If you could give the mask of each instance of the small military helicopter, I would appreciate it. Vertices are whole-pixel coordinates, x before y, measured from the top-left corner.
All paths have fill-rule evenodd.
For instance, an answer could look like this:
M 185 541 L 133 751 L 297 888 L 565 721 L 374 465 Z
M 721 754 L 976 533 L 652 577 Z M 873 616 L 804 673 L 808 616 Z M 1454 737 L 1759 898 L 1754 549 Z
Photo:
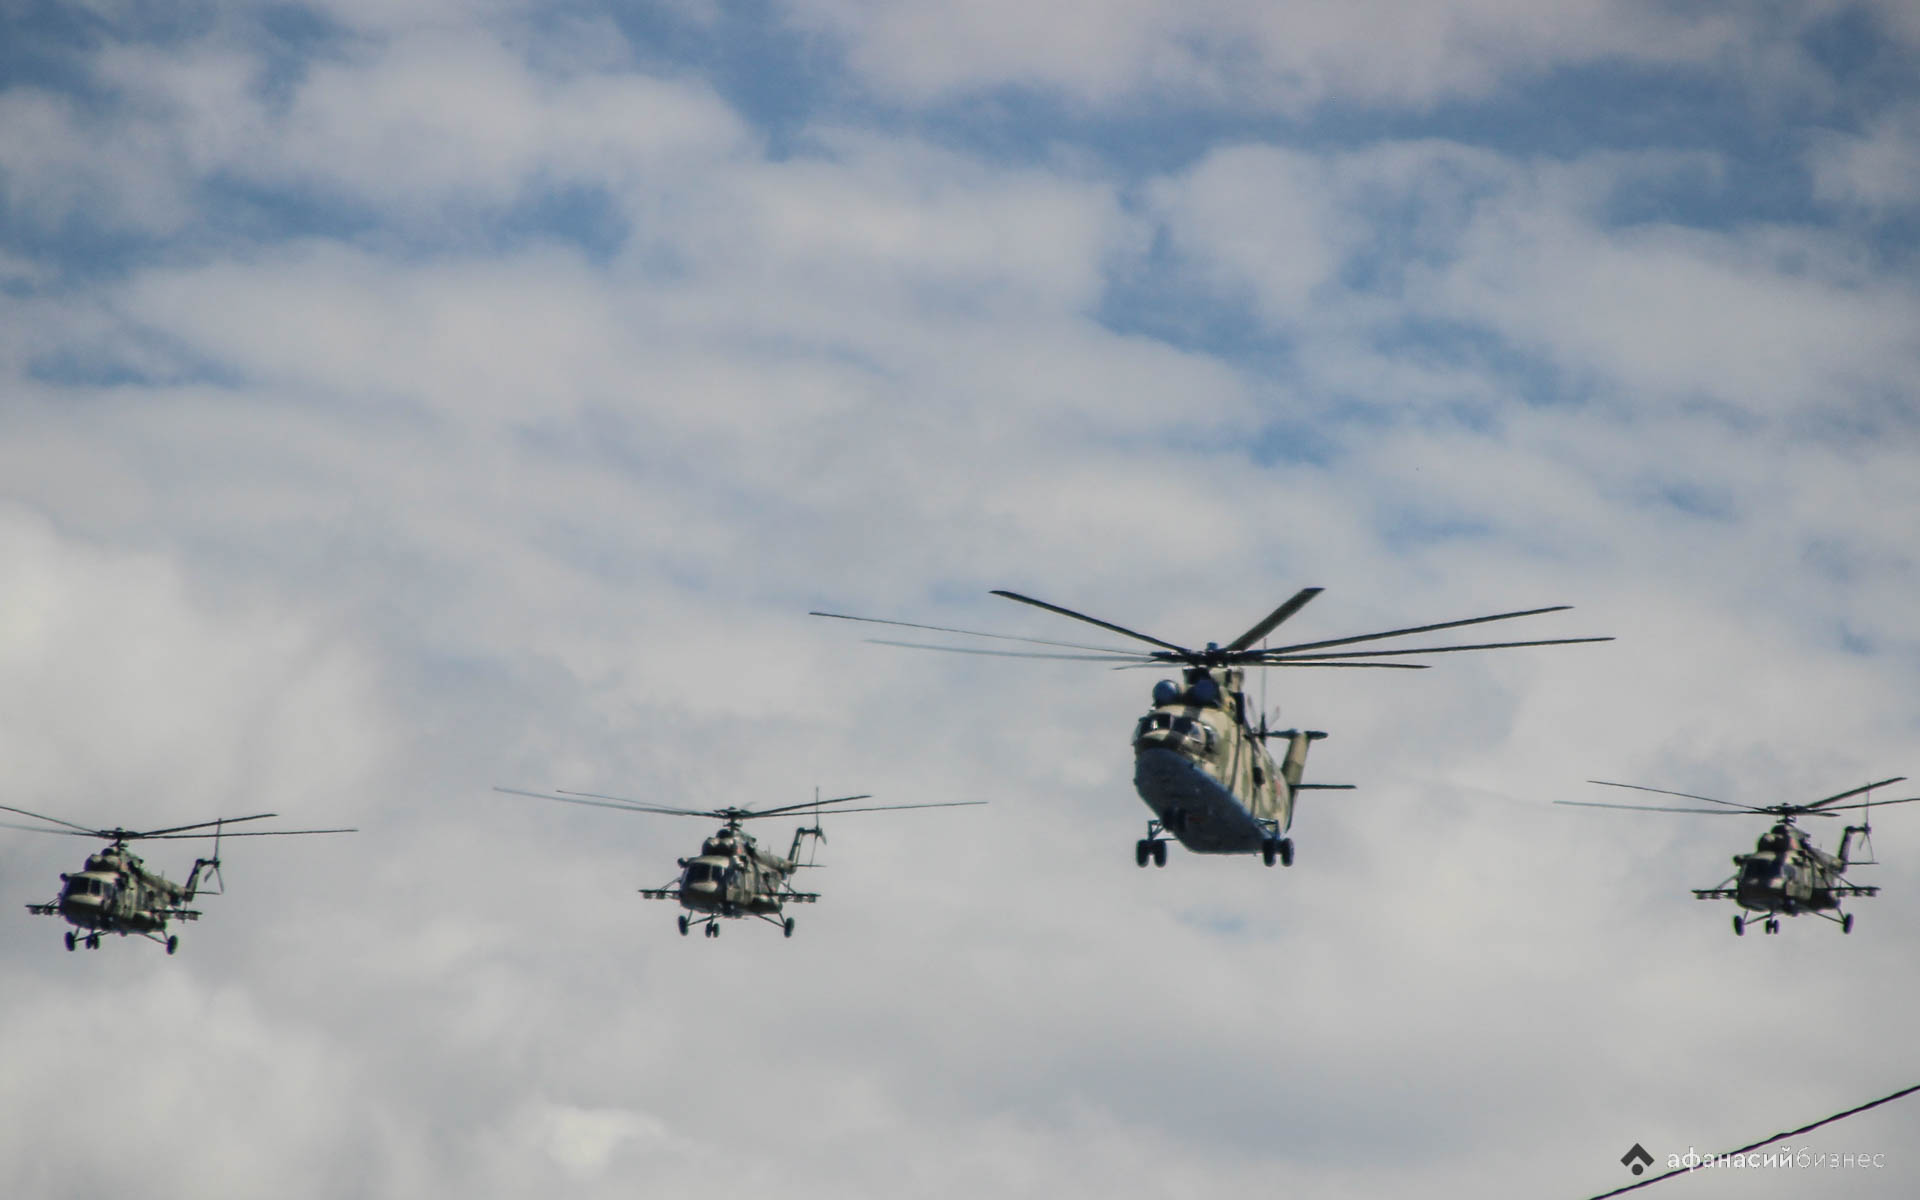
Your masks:
M 877 644 L 995 656 L 1108 662 L 1118 667 L 1182 666 L 1182 681 L 1162 680 L 1152 688 L 1153 708 L 1135 724 L 1135 790 L 1154 814 L 1135 850 L 1136 865 L 1166 865 L 1166 832 L 1197 854 L 1260 854 L 1267 866 L 1292 864 L 1295 847 L 1288 836 L 1297 792 L 1353 786 L 1301 782 L 1310 743 L 1328 736 L 1323 731 L 1269 728 L 1264 711 L 1254 724 L 1243 687 L 1247 667 L 1320 667 L 1425 669 L 1426 664 L 1365 660 L 1472 650 L 1609 641 L 1609 636 L 1375 650 L 1335 649 L 1378 640 L 1561 611 L 1571 606 L 1538 608 L 1361 635 L 1268 647 L 1264 640 L 1324 589 L 1305 587 L 1231 642 L 1195 650 L 1006 589 L 990 594 L 1065 616 L 1158 648 L 1150 651 L 1038 639 L 817 611 L 809 615 L 1046 646 L 1080 653 L 1015 651 L 873 639 Z M 1285 738 L 1287 750 L 1277 766 L 1265 743 Z
M 581 805 L 657 815 L 687 816 L 724 821 L 723 827 L 704 840 L 698 856 L 677 859 L 681 874 L 660 888 L 638 889 L 646 899 L 677 901 L 687 911 L 677 918 L 682 937 L 698 924 L 706 937 L 719 937 L 721 919 L 755 917 L 780 927 L 788 939 L 794 934 L 795 918 L 782 915 L 785 903 L 816 903 L 819 894 L 796 891 L 789 882 L 796 870 L 818 866 L 813 860 L 799 861 L 801 849 L 810 837 L 816 844 L 826 841 L 820 818 L 826 806 L 871 798 L 868 794 L 819 799 L 760 810 L 736 807 L 700 810 L 654 805 L 613 796 L 560 790 L 551 794 L 496 786 L 497 792 Z M 796 814 L 811 809 L 814 824 L 797 828 L 786 857 L 762 850 L 742 827 L 744 821 Z M 985 800 L 832 809 L 833 814 L 984 805 Z
M 88 949 L 98 949 L 102 934 L 139 935 L 163 945 L 168 956 L 177 952 L 179 937 L 166 932 L 169 920 L 195 921 L 201 912 L 187 907 L 199 894 L 221 894 L 224 889 L 219 848 L 221 837 L 291 836 L 356 832 L 352 829 L 227 831 L 226 826 L 277 816 L 271 813 L 213 820 L 151 830 L 94 829 L 15 807 L 0 805 L 0 810 L 21 814 L 61 828 L 0 823 L 0 827 L 36 832 L 103 839 L 111 844 L 87 857 L 82 871 L 61 874 L 62 892 L 54 902 L 26 905 L 34 915 L 60 916 L 85 933 L 83 939 L 72 930 L 65 934 L 66 949 L 73 951 L 82 940 Z M 126 844 L 138 840 L 208 839 L 215 839 L 212 857 L 196 859 L 184 886 L 148 869 Z M 204 890 L 202 881 L 211 879 L 218 887 Z
M 1776 818 L 1776 823 L 1759 838 L 1754 852 L 1732 856 L 1736 873 L 1712 888 L 1692 889 L 1698 900 L 1732 899 L 1744 910 L 1766 914 L 1763 928 L 1768 935 L 1780 932 L 1779 915 L 1815 914 L 1838 924 L 1843 933 L 1851 933 L 1854 915 L 1841 911 L 1841 899 L 1877 896 L 1878 887 L 1851 885 L 1844 876 L 1850 866 L 1872 864 L 1870 815 L 1872 790 L 1905 780 L 1894 777 L 1845 791 L 1809 804 L 1745 805 L 1677 791 L 1595 780 L 1590 783 L 1708 802 L 1724 807 L 1709 809 L 1570 801 L 1554 801 L 1569 806 L 1712 815 L 1764 815 Z M 1837 852 L 1830 854 L 1817 848 L 1795 822 L 1801 816 L 1833 817 L 1842 810 L 1863 810 L 1862 825 L 1845 827 Z M 1731 918 L 1735 935 L 1744 935 L 1748 919 L 1743 912 Z M 1860 835 L 1866 859 L 1850 859 L 1856 834 Z M 1920 796 L 1881 803 L 1896 804 L 1920 801 Z M 1866 797 L 1862 803 L 1838 804 L 1853 797 Z

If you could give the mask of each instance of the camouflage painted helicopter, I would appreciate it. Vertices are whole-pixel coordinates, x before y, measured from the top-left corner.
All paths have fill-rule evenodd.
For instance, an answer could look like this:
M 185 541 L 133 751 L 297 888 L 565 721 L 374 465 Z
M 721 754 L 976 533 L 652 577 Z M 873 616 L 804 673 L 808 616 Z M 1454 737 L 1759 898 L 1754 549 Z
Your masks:
M 1263 712 L 1257 726 L 1249 715 L 1243 675 L 1247 667 L 1322 667 L 1424 669 L 1426 664 L 1362 660 L 1473 650 L 1608 641 L 1608 636 L 1375 650 L 1343 649 L 1354 644 L 1565 610 L 1569 605 L 1518 611 L 1346 637 L 1267 647 L 1264 640 L 1324 589 L 1311 586 L 1301 590 L 1232 642 L 1194 650 L 1022 594 L 997 589 L 991 594 L 1053 612 L 1158 648 L 1150 651 L 1029 638 L 816 611 L 810 615 L 1054 647 L 1083 653 L 1013 651 L 873 639 L 880 644 L 983 655 L 1106 662 L 1117 666 L 1183 666 L 1182 681 L 1162 680 L 1153 687 L 1153 708 L 1134 726 L 1135 789 L 1152 812 L 1145 838 L 1135 844 L 1135 864 L 1165 866 L 1167 833 L 1198 854 L 1260 854 L 1267 866 L 1292 864 L 1295 849 L 1288 835 L 1298 791 L 1352 787 L 1301 782 L 1310 743 L 1328 735 L 1320 731 L 1269 728 Z M 1287 740 L 1285 756 L 1277 766 L 1265 743 L 1274 737 Z
M 178 937 L 166 932 L 169 920 L 195 921 L 201 912 L 187 907 L 198 894 L 220 894 L 224 890 L 219 845 L 222 837 L 288 836 L 355 832 L 351 829 L 248 831 L 226 832 L 224 826 L 277 816 L 271 813 L 215 820 L 151 830 L 94 829 L 2 804 L 0 810 L 26 815 L 62 828 L 0 823 L 0 827 L 108 840 L 110 845 L 88 856 L 82 871 L 61 874 L 62 890 L 55 902 L 26 905 L 34 915 L 61 916 L 84 933 L 86 948 L 98 949 L 102 934 L 138 935 L 160 943 L 170 956 L 177 951 Z M 150 870 L 126 846 L 136 840 L 208 839 L 215 839 L 212 857 L 196 859 L 185 885 L 175 883 Z M 66 949 L 73 951 L 82 939 L 73 930 L 65 934 Z M 203 879 L 212 879 L 218 886 L 213 891 L 201 888 Z
M 1736 872 L 1714 887 L 1692 890 L 1698 900 L 1730 899 L 1749 912 L 1765 913 L 1764 932 L 1774 934 L 1780 930 L 1779 915 L 1815 914 L 1839 924 L 1843 933 L 1851 933 L 1854 915 L 1841 911 L 1841 899 L 1877 896 L 1878 887 L 1851 885 L 1844 876 L 1850 866 L 1871 865 L 1871 790 L 1905 780 L 1897 776 L 1849 790 L 1806 805 L 1747 806 L 1698 795 L 1636 785 L 1594 780 L 1588 782 L 1690 799 L 1725 806 L 1713 809 L 1559 801 L 1554 803 L 1571 806 L 1710 815 L 1767 815 L 1777 820 L 1759 839 L 1754 852 L 1732 856 Z M 1835 854 L 1818 849 L 1794 821 L 1801 816 L 1833 817 L 1841 810 L 1864 810 L 1862 825 L 1846 827 Z M 1735 935 L 1744 935 L 1747 919 L 1743 913 L 1731 918 Z M 1857 833 L 1868 858 L 1850 859 Z M 1883 806 L 1920 801 L 1920 796 L 1883 802 Z M 1835 803 L 1864 795 L 1862 804 Z
M 660 888 L 639 889 L 647 899 L 676 901 L 687 911 L 678 917 L 678 930 L 685 937 L 694 925 L 704 926 L 704 937 L 718 937 L 721 918 L 757 917 L 782 928 L 784 937 L 792 937 L 796 920 L 782 914 L 785 903 L 815 903 L 819 894 L 793 890 L 789 880 L 798 869 L 815 867 L 815 861 L 799 862 L 802 846 L 810 837 L 816 843 L 826 841 L 820 820 L 824 806 L 871 798 L 866 794 L 820 799 L 761 810 L 734 807 L 709 810 L 696 810 L 649 804 L 608 795 L 566 791 L 544 793 L 496 786 L 498 792 L 581 805 L 657 815 L 689 816 L 724 821 L 723 827 L 704 840 L 698 856 L 677 859 L 681 874 Z M 809 811 L 813 813 L 813 825 L 796 828 L 788 854 L 784 857 L 759 848 L 754 838 L 740 827 L 746 821 Z M 983 805 L 985 800 L 833 809 L 834 814 Z

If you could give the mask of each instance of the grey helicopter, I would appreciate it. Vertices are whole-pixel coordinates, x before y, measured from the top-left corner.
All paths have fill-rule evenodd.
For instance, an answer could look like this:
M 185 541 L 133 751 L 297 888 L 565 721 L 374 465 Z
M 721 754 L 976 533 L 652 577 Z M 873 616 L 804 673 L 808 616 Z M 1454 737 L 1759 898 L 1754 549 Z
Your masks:
M 1845 876 L 1851 866 L 1872 865 L 1870 812 L 1872 790 L 1905 780 L 1895 777 L 1857 787 L 1809 804 L 1744 805 L 1683 792 L 1596 780 L 1591 783 L 1695 800 L 1723 806 L 1711 809 L 1569 801 L 1553 803 L 1570 806 L 1707 815 L 1759 815 L 1775 817 L 1775 824 L 1759 837 L 1754 851 L 1732 856 L 1735 873 L 1711 888 L 1691 889 L 1700 900 L 1730 899 L 1747 912 L 1764 914 L 1764 933 L 1777 934 L 1781 927 L 1779 917 L 1812 914 L 1837 923 L 1844 935 L 1852 932 L 1854 916 L 1841 910 L 1842 899 L 1874 897 L 1879 888 L 1852 884 Z M 1863 810 L 1862 825 L 1846 827 L 1835 853 L 1820 850 L 1794 822 L 1802 816 L 1832 817 L 1845 810 Z M 1749 920 L 1745 912 L 1732 916 L 1734 934 L 1743 936 Z M 1882 806 L 1920 801 L 1919 796 L 1882 802 Z M 1865 858 L 1852 858 L 1855 834 Z M 1855 797 L 1865 797 L 1862 803 L 1839 804 Z
M 827 806 L 872 798 L 864 794 L 814 800 L 759 810 L 737 807 L 702 810 L 655 805 L 608 795 L 560 790 L 550 793 L 495 786 L 497 792 L 567 803 L 655 815 L 686 816 L 724 821 L 723 827 L 705 839 L 697 855 L 676 860 L 681 873 L 661 887 L 638 889 L 646 899 L 676 901 L 685 910 L 676 921 L 682 937 L 699 925 L 706 937 L 719 937 L 721 919 L 757 918 L 780 927 L 785 937 L 792 938 L 796 920 L 782 911 L 787 904 L 817 902 L 819 894 L 794 890 L 790 880 L 798 870 L 819 866 L 810 852 L 826 840 L 820 819 Z M 742 826 L 745 821 L 800 813 L 811 810 L 814 823 L 796 828 L 789 851 L 784 857 L 760 848 Z M 831 809 L 835 814 L 984 805 L 986 800 Z M 808 861 L 799 861 L 803 846 L 810 850 Z
M 138 935 L 162 945 L 169 956 L 177 952 L 179 937 L 167 932 L 169 921 L 197 921 L 202 913 L 187 906 L 198 896 L 224 893 L 219 847 L 222 837 L 292 836 L 357 832 L 352 829 L 227 831 L 229 825 L 277 816 L 271 812 L 148 830 L 95 829 L 10 806 L 0 805 L 0 810 L 25 815 L 59 828 L 0 823 L 0 827 L 105 840 L 110 844 L 88 856 L 81 871 L 61 874 L 62 890 L 56 901 L 25 906 L 35 915 L 60 916 L 77 928 L 64 934 L 69 952 L 83 942 L 88 949 L 99 949 L 103 934 Z M 184 885 L 151 870 L 128 847 L 129 841 L 203 839 L 214 839 L 213 856 L 196 860 Z M 214 888 L 203 887 L 203 881 L 212 881 Z
M 1561 611 L 1571 606 L 1538 608 L 1352 636 L 1268 647 L 1264 640 L 1324 589 L 1303 588 L 1256 624 L 1224 646 L 1211 642 L 1198 651 L 1020 593 L 997 589 L 990 594 L 1077 620 L 1157 648 L 1147 650 L 1038 639 L 820 611 L 815 616 L 1052 647 L 1054 652 L 1016 651 L 871 638 L 877 644 L 992 656 L 1104 662 L 1118 667 L 1183 667 L 1181 680 L 1160 680 L 1152 690 L 1152 709 L 1135 723 L 1133 734 L 1135 790 L 1153 814 L 1135 848 L 1135 864 L 1165 866 L 1167 833 L 1195 854 L 1260 854 L 1266 866 L 1293 864 L 1294 846 L 1289 834 L 1298 792 L 1317 789 L 1350 790 L 1352 785 L 1302 782 L 1309 746 L 1328 735 L 1321 730 L 1271 729 L 1264 710 L 1256 723 L 1250 714 L 1243 678 L 1247 667 L 1312 667 L 1425 669 L 1426 664 L 1392 661 L 1358 661 L 1473 650 L 1610 641 L 1608 636 L 1372 650 L 1343 649 L 1359 643 Z M 1266 745 L 1272 738 L 1285 740 L 1285 755 L 1277 765 Z

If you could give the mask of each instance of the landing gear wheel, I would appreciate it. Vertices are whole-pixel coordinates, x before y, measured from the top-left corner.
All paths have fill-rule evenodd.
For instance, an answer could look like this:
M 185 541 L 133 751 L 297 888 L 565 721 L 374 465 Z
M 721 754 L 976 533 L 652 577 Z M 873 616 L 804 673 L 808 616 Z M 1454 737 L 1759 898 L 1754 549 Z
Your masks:
M 688 935 L 689 931 L 689 921 L 687 916 L 684 914 L 678 917 L 677 923 L 679 932 L 683 937 Z
M 96 933 L 88 936 L 85 940 L 86 947 L 90 950 L 97 950 L 100 945 L 100 936 Z
M 1780 927 L 1778 920 L 1774 918 L 1769 918 L 1765 924 L 1765 932 L 1768 934 L 1778 934 Z
M 1156 840 L 1151 843 L 1151 854 L 1156 867 L 1164 867 L 1167 860 L 1166 842 L 1160 840 Z
M 65 934 L 65 943 L 66 947 L 70 952 L 75 950 L 77 942 L 75 933 L 70 931 Z
M 1268 837 L 1262 839 L 1261 854 L 1264 865 L 1270 868 L 1275 865 L 1278 857 L 1278 839 Z
M 788 938 L 792 937 L 795 926 L 795 920 L 791 917 L 787 917 L 783 923 L 783 936 Z
M 1841 926 L 1843 934 L 1850 934 L 1853 924 L 1853 914 L 1843 914 L 1841 921 Z
M 1136 866 L 1143 868 L 1147 865 L 1151 852 L 1149 840 L 1142 839 L 1136 843 Z
M 706 931 L 705 936 L 712 938 L 718 938 L 720 931 L 717 921 L 710 921 L 706 927 Z
M 1294 860 L 1294 846 L 1289 838 L 1281 838 L 1278 847 L 1280 860 L 1283 866 L 1290 867 Z
M 178 946 L 178 940 L 177 936 L 169 936 L 165 942 L 165 947 L 166 953 L 170 956 L 174 955 Z
M 1743 916 L 1739 915 L 1735 915 L 1732 919 L 1733 932 L 1738 936 L 1744 936 L 1745 928 L 1746 923 Z

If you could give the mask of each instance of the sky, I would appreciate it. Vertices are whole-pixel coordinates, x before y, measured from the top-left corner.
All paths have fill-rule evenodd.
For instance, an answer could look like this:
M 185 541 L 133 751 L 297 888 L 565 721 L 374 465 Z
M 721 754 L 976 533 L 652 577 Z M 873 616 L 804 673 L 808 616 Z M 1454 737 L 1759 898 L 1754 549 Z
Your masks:
M 1852 936 L 1811 917 L 1737 940 L 1726 903 L 1698 903 L 1762 823 L 1558 807 L 1604 778 L 1769 805 L 1920 771 L 1913 594 L 1920 577 L 1920 10 L 1906 2 L 1124 0 L 194 3 L 14 0 L 0 7 L 0 737 L 7 803 L 89 825 L 147 827 L 264 811 L 357 835 L 227 843 L 226 885 L 171 956 L 132 938 L 69 955 L 54 921 L 31 916 L 89 844 L 0 831 L 0 1195 L 57 1198 L 667 1196 L 1589 1196 L 1631 1181 L 1620 1155 L 1723 1151 L 1920 1082 L 1908 998 L 1920 992 L 1920 807 L 1885 812 Z M 877 647 L 810 608 L 1072 641 L 1101 634 L 988 595 L 1008 587 L 1186 644 L 1230 639 L 1304 585 L 1327 589 L 1286 627 L 1306 640 L 1563 603 L 1502 632 L 1616 642 L 1438 657 L 1428 672 L 1276 671 L 1260 687 L 1283 722 L 1323 729 L 1307 777 L 1357 786 L 1301 800 L 1291 869 L 1185 854 L 1142 873 L 1128 739 L 1154 675 Z M 698 809 L 870 792 L 878 804 L 989 800 L 988 807 L 833 818 L 793 939 L 751 923 L 683 941 L 669 905 L 645 901 L 712 823 L 542 804 L 492 787 L 586 789 Z M 1889 1105 L 1790 1144 L 1881 1157 L 1876 1168 L 1697 1172 L 1649 1195 L 1909 1197 L 1920 1183 L 1912 1109 Z M 196 844 L 150 843 L 149 864 L 183 878 Z

